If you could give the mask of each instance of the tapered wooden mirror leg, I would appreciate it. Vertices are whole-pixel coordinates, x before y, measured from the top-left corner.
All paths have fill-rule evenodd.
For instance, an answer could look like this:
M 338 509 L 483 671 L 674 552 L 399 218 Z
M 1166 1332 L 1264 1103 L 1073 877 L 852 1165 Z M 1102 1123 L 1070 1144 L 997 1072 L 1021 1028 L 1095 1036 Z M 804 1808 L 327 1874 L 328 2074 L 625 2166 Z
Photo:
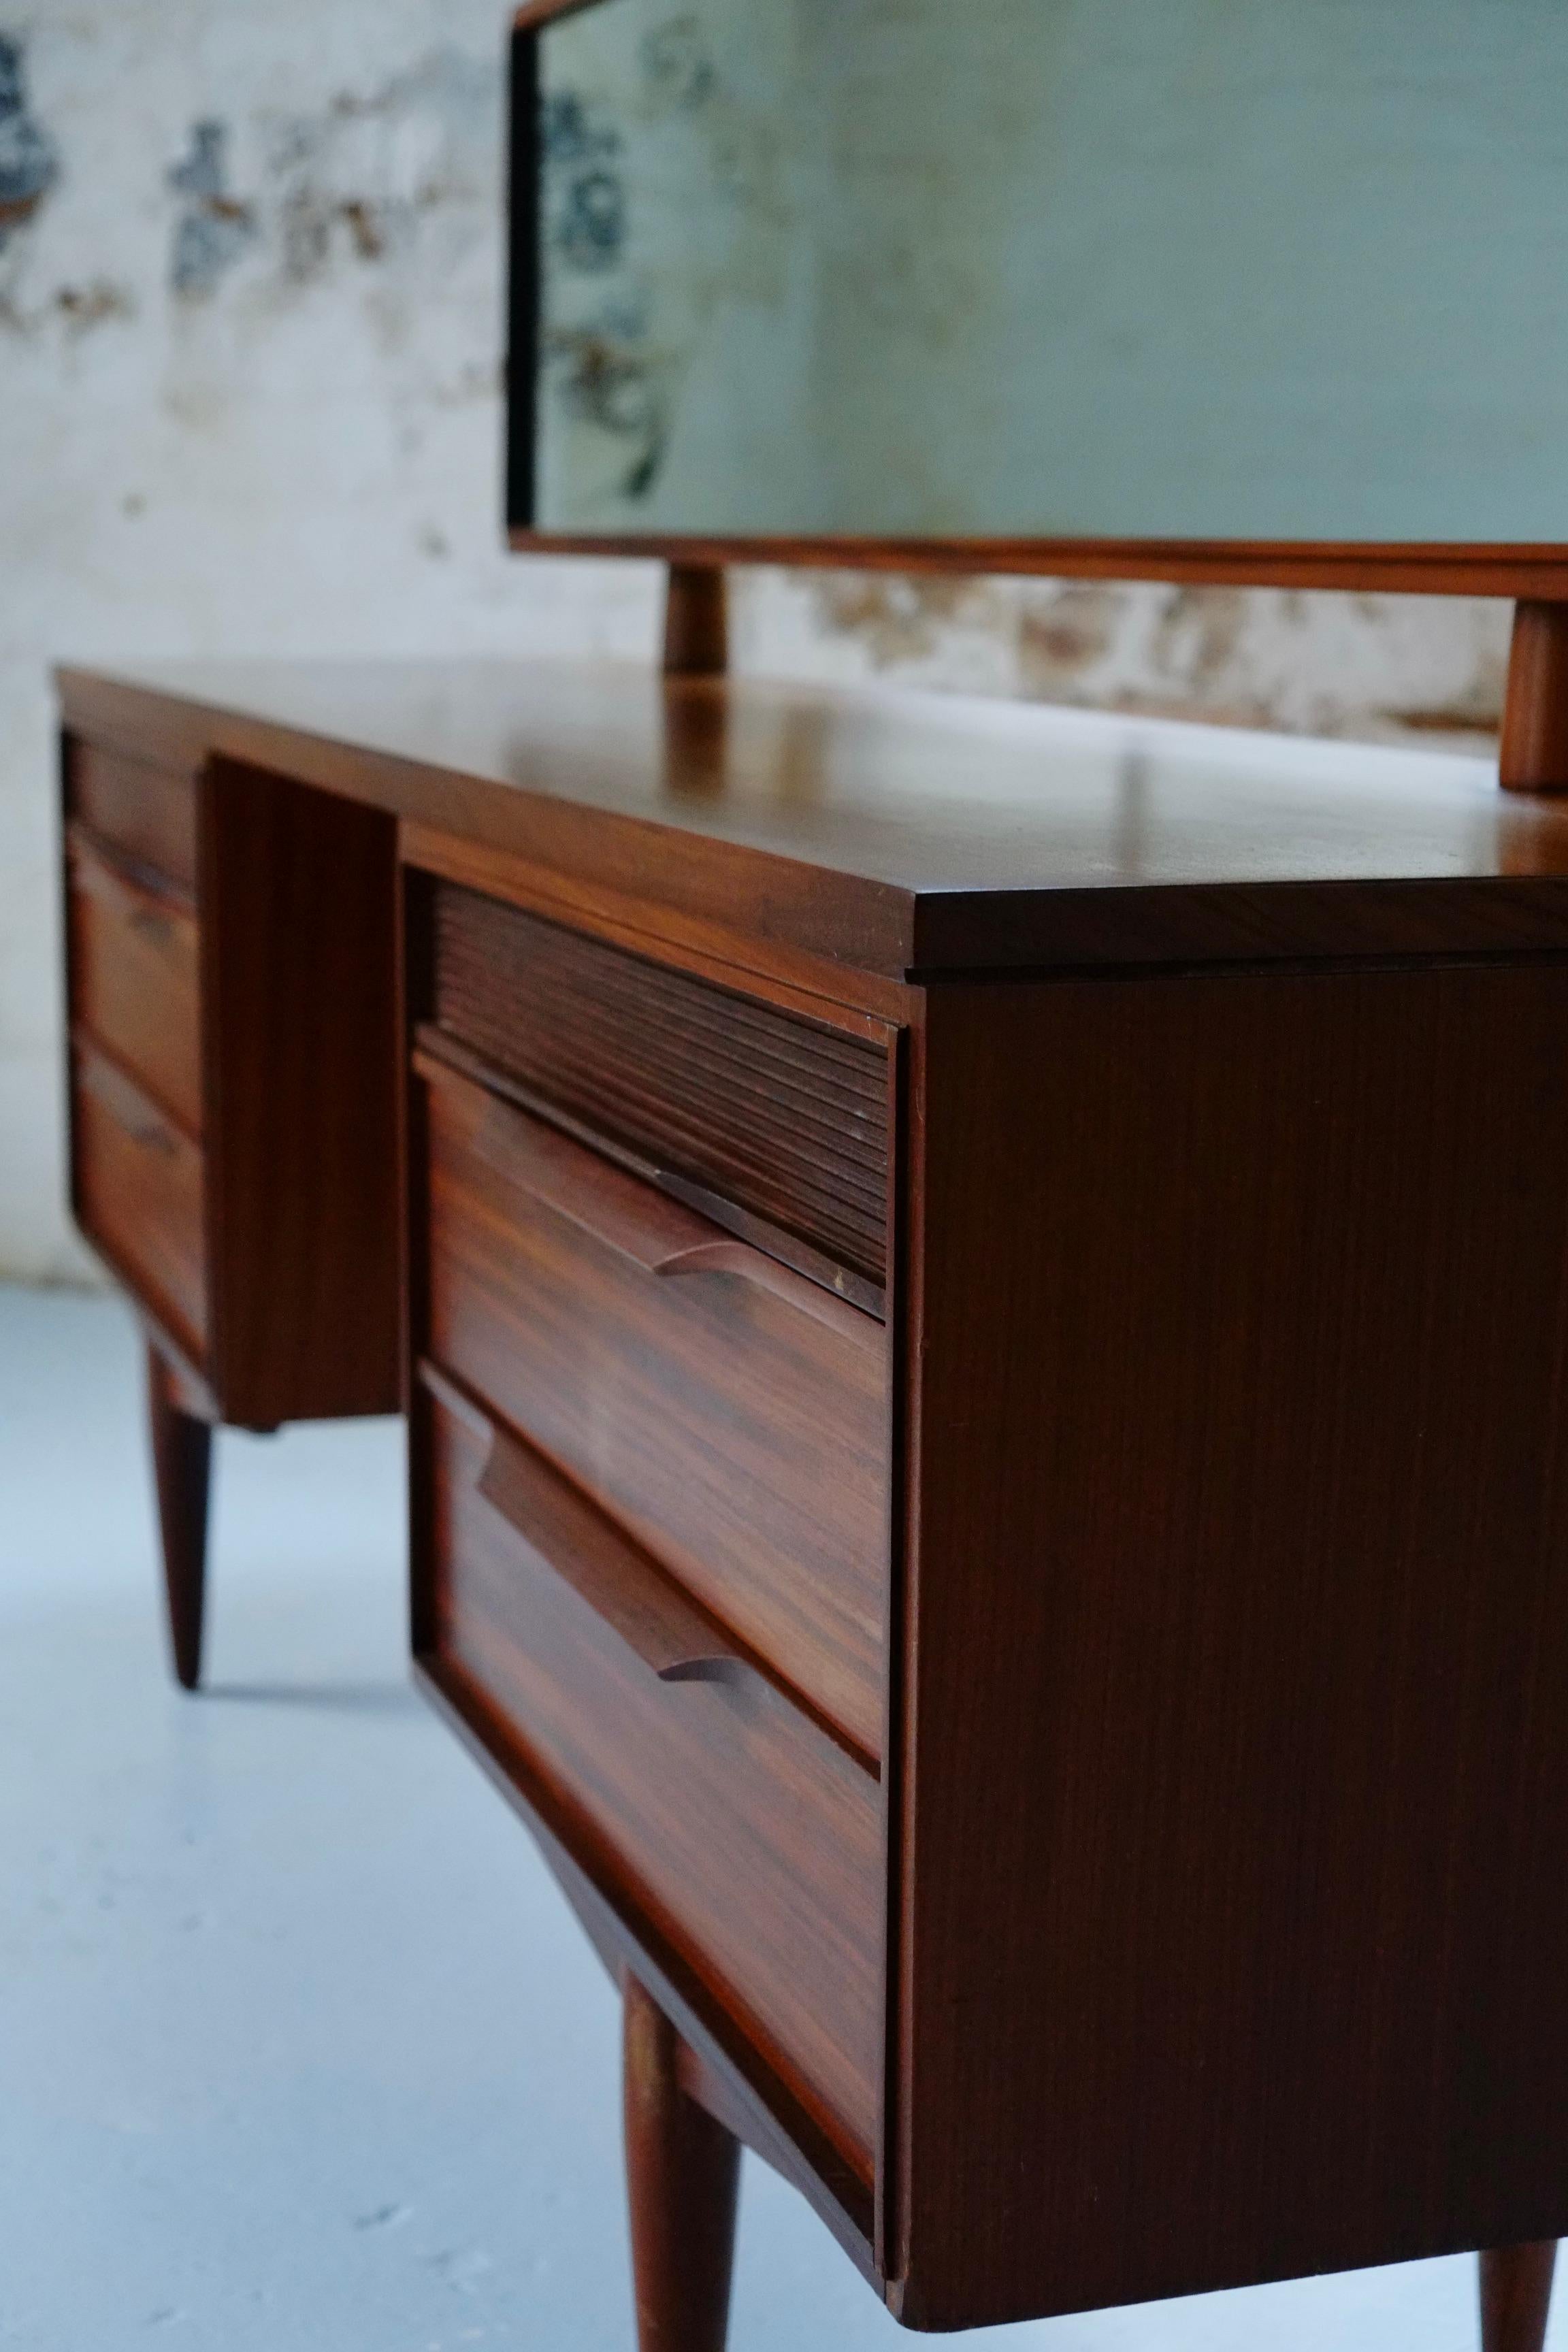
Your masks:
M 1522 599 L 1516 604 L 1500 746 L 1500 782 L 1504 789 L 1518 792 L 1568 792 L 1568 604 Z
M 673 562 L 668 568 L 662 658 L 662 667 L 667 675 L 683 677 L 721 676 L 727 671 L 729 658 L 727 577 L 722 566 Z
M 679 2081 L 680 2038 L 642 1985 L 628 1974 L 624 1987 L 624 2095 L 626 2150 L 639 2352 L 722 2352 L 727 2334 L 739 2174 L 740 2145 L 721 2125 L 687 2095 Z
M 210 1426 L 184 1409 L 177 1376 L 155 1347 L 148 1346 L 147 1361 L 150 1424 L 166 1593 L 170 1641 L 175 1677 L 185 1689 L 195 1689 L 200 1680 L 212 1433 Z
M 1557 2245 L 1553 2240 L 1480 2252 L 1479 2255 L 1482 2352 L 1541 2352 L 1546 2331 Z

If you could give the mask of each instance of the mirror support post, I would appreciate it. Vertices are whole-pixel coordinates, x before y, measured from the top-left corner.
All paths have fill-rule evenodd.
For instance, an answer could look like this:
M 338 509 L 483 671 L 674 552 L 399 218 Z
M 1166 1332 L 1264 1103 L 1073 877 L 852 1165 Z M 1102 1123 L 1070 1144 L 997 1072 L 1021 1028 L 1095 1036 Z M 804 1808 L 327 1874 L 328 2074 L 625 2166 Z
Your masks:
M 665 675 L 685 677 L 722 676 L 728 668 L 727 586 L 725 570 L 720 565 L 673 562 L 668 564 L 664 625 L 662 666 Z
M 1568 603 L 1522 599 L 1516 604 L 1500 749 L 1500 782 L 1506 791 L 1540 793 L 1568 791 Z

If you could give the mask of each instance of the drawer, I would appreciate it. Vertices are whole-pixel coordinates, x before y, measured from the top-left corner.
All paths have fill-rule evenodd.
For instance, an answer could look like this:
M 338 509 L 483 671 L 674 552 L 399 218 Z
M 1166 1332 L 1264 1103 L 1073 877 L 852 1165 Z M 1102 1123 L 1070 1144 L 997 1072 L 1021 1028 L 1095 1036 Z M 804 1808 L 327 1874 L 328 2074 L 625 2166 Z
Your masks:
M 689 1961 L 758 2049 L 795 2086 L 852 2164 L 868 2176 L 880 2077 L 880 1812 L 878 1783 L 765 1681 L 727 1654 L 724 1639 L 656 1565 L 540 1456 L 430 1374 L 416 1442 L 429 1444 L 429 1612 L 437 1661 L 457 1668 L 545 1781 L 612 1851 L 615 1885 Z
M 201 1152 L 127 1076 L 80 1039 L 75 1053 L 73 1149 L 78 1211 L 85 1231 L 122 1275 L 147 1307 L 199 1363 L 205 1354 L 206 1307 L 203 1235 L 203 1160 Z
M 160 1103 L 195 1134 L 202 1128 L 197 925 L 190 905 L 151 889 L 77 838 L 70 848 L 70 919 L 74 1016 L 148 1087 Z
M 886 1334 L 880 1324 L 574 1141 L 424 1055 L 429 1163 L 428 1350 L 544 1450 L 868 1756 L 880 1754 L 889 1479 Z
M 437 1024 L 595 1135 L 626 1148 L 687 1190 L 695 1205 L 769 1246 L 800 1244 L 795 1263 L 844 1269 L 846 1293 L 876 1307 L 885 1278 L 889 1068 L 886 1038 L 845 1034 L 590 939 L 453 885 L 438 886 L 434 912 L 434 1002 Z
M 194 896 L 197 886 L 197 809 L 195 780 L 77 739 L 68 750 L 68 814 L 140 864 L 164 875 Z

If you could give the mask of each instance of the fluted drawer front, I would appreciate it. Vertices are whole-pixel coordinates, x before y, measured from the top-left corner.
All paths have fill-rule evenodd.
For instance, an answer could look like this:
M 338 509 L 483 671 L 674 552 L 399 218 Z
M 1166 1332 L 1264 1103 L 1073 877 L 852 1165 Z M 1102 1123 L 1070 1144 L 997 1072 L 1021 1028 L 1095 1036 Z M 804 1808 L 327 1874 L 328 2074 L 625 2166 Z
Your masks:
M 601 1137 L 626 1144 L 670 1176 L 800 1238 L 833 1262 L 878 1286 L 885 1279 L 888 1130 L 888 1060 L 884 1047 L 652 962 L 453 885 L 441 885 L 436 905 L 436 1008 L 439 1025 Z

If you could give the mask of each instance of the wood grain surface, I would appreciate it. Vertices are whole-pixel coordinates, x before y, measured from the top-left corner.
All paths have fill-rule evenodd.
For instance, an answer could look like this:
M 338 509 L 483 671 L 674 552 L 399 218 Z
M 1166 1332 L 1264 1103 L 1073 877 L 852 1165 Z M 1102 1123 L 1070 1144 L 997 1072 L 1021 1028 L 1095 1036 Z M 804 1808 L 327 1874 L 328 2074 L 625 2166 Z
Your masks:
M 664 1275 L 637 1261 L 615 1220 L 655 1213 L 697 1223 L 686 1212 L 454 1074 L 433 1069 L 421 1119 L 428 1133 L 428 1289 L 425 1325 L 429 1350 L 542 1447 L 870 1758 L 880 1754 L 888 1497 L 886 1339 L 880 1324 L 827 1298 L 844 1327 L 836 1329 L 762 1284 L 698 1264 Z M 574 1213 L 550 1202 L 574 1190 Z
M 884 694 L 521 663 L 64 674 L 69 810 L 85 850 L 142 890 L 187 859 L 200 910 L 203 1154 L 148 1084 L 146 988 L 107 988 L 142 1034 L 107 1055 L 77 1008 L 72 1184 L 80 1218 L 215 1408 L 252 1423 L 394 1402 L 396 1063 L 422 1039 L 407 1119 L 409 1333 L 458 1383 L 413 1394 L 414 1634 L 422 1674 L 524 1807 L 595 1932 L 690 2044 L 685 2090 L 772 2151 L 912 2326 L 970 2326 L 1474 2247 L 1542 2247 L 1565 2227 L 1568 1699 L 1563 1367 L 1568 1366 L 1568 808 L 1498 793 L 1482 765 Z M 1489 2263 L 1489 2327 L 1530 2331 L 1544 2254 Z M 396 828 L 437 870 L 408 874 L 405 1012 L 392 1003 Z M 835 1262 L 887 1321 L 829 1295 Z M 711 1192 L 771 1183 L 768 1210 Z
M 888 1146 L 888 1089 L 886 1049 L 525 914 L 471 891 L 441 887 L 435 902 L 435 1013 L 438 1024 L 579 1121 L 652 1160 L 667 1178 L 685 1178 L 707 1201 L 731 1202 L 880 1286 L 884 1275 Z
M 1525 600 L 1516 606 L 1500 744 L 1500 782 L 1505 790 L 1520 792 L 1568 792 L 1568 604 Z
M 153 885 L 146 874 L 132 870 L 74 830 L 69 844 L 69 940 L 75 1016 L 194 1138 L 200 1139 L 204 1118 L 199 1018 L 198 929 L 192 900 Z
M 514 521 L 508 541 L 521 554 L 637 558 L 694 567 L 778 565 L 907 574 L 1047 576 L 1121 582 L 1162 582 L 1227 587 L 1561 600 L 1568 596 L 1568 549 L 1552 543 L 1275 541 L 1086 538 L 883 538 L 842 534 L 722 536 L 701 532 L 602 533 L 537 530 Z M 574 9 L 584 0 L 541 0 L 541 16 Z
M 394 828 L 381 816 L 267 773 L 220 761 L 204 780 L 202 907 L 205 1069 L 212 1182 L 208 1230 L 219 1385 L 226 1419 L 264 1429 L 291 1419 L 394 1411 L 399 1399 Z
M 840 692 L 757 679 L 670 679 L 632 664 L 167 665 L 116 678 L 73 670 L 58 674 L 67 717 L 85 733 L 176 763 L 215 751 L 254 761 L 554 873 L 563 890 L 603 891 L 731 940 L 737 953 L 808 955 L 852 978 L 1044 967 L 1552 950 L 1568 946 L 1568 810 L 1543 797 L 1499 793 L 1486 766 L 1347 743 L 1328 746 L 910 691 Z
M 916 1109 L 912 1475 L 895 2162 L 902 2315 L 925 2326 L 982 2323 L 1552 2236 L 1567 2229 L 1568 1714 L 1568 969 L 1548 965 L 1334 975 L 1200 977 L 932 991 Z
M 200 753 L 185 751 L 190 772 L 176 772 L 96 742 L 80 740 L 66 747 L 66 814 L 80 822 L 90 833 L 119 848 L 127 858 L 162 875 L 190 895 L 195 893 L 197 872 L 195 767 L 200 764 Z
M 758 1689 L 660 1682 L 555 1569 L 479 1493 L 489 1440 L 437 1402 L 430 1412 L 434 1655 L 453 1660 L 510 1720 L 543 1773 L 562 1786 L 613 1843 L 630 1887 L 781 2073 L 795 2080 L 844 2157 L 868 2177 L 879 2087 L 880 1804 L 876 1781 L 778 1698 Z
M 81 1033 L 78 1033 L 73 1054 L 72 1124 L 73 1192 L 78 1218 L 85 1234 L 200 1369 L 205 1365 L 208 1340 L 206 1258 L 204 1238 L 204 1164 L 202 1152 L 133 1080 Z
M 624 2128 L 639 2352 L 725 2352 L 738 2200 L 740 2146 L 732 2135 L 689 2095 L 682 2079 L 682 2044 L 673 2025 L 636 1977 L 628 1974 L 624 1983 L 623 2066 Z
M 618 1985 L 627 1969 L 638 1974 L 679 2032 L 686 2050 L 681 2074 L 689 2094 L 797 2189 L 868 2284 L 880 2292 L 870 2241 L 873 2194 L 863 2170 L 854 2169 L 791 2083 L 770 2064 L 627 1885 L 616 1853 L 562 1788 L 544 1779 L 513 1724 L 459 1666 L 426 1650 L 416 1654 L 413 1681 L 528 1829 L 605 1968 Z
M 750 1676 L 776 1690 L 782 1686 L 755 1653 L 749 1650 L 631 1538 L 528 1444 L 497 1421 L 484 1428 L 489 1451 L 478 1485 L 480 1496 L 569 1584 L 594 1614 L 658 1680 L 668 1683 L 702 1681 L 740 1689 Z M 455 1385 L 426 1363 L 421 1376 L 443 1402 L 461 1412 Z

